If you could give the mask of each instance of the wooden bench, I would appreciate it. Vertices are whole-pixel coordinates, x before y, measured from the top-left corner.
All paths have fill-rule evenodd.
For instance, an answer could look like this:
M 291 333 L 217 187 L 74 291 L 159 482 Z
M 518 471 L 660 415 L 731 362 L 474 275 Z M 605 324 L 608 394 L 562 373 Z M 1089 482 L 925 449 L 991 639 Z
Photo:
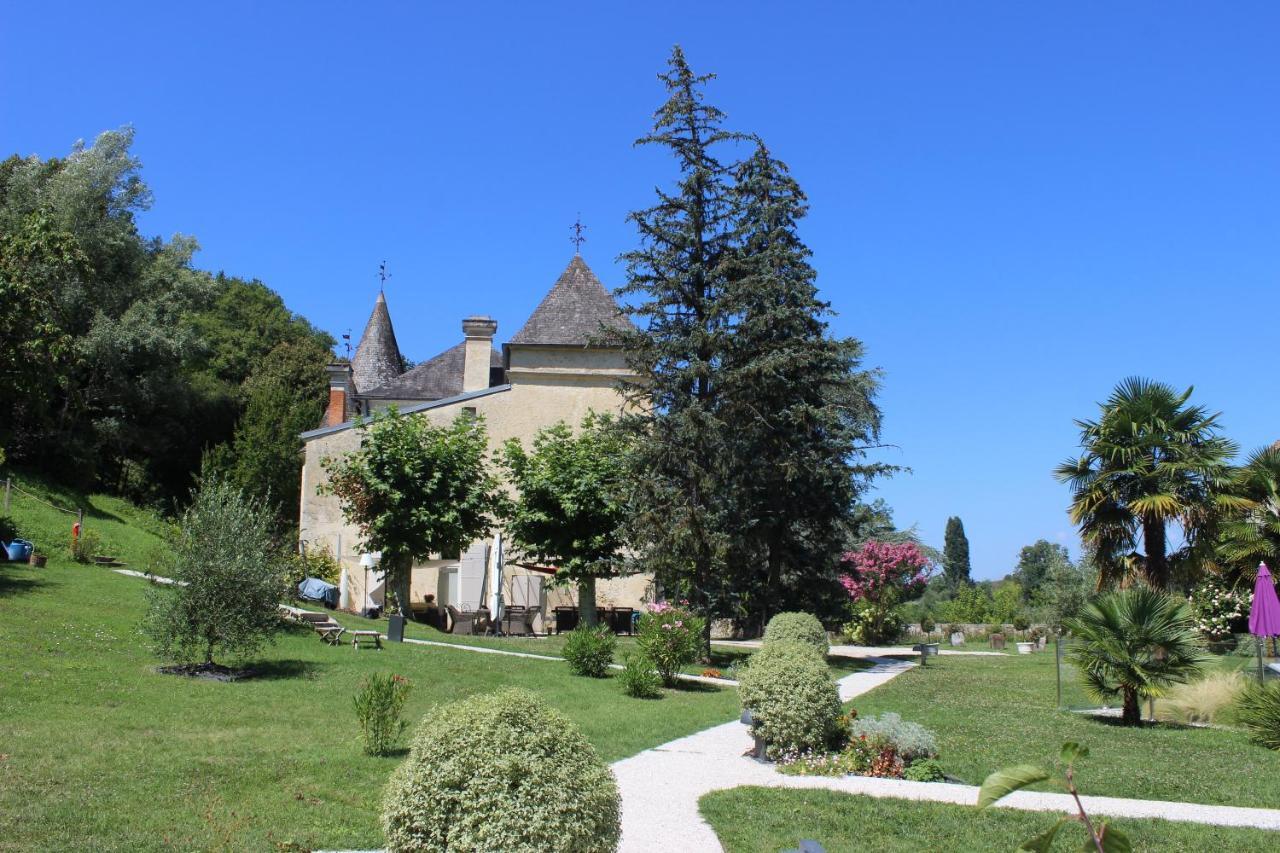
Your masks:
M 353 650 L 358 649 L 362 638 L 367 642 L 372 640 L 376 649 L 382 649 L 380 632 L 375 630 L 351 630 Z
M 339 644 L 341 640 L 341 635 L 347 630 L 338 623 L 333 621 L 326 622 L 313 622 L 312 626 L 320 636 L 321 640 L 335 646 Z

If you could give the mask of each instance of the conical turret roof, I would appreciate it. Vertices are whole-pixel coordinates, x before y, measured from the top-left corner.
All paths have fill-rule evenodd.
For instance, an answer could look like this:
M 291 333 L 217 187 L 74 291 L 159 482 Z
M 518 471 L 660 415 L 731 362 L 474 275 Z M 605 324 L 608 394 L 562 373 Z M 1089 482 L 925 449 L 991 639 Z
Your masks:
M 400 376 L 403 371 L 403 361 L 399 350 L 384 294 L 380 292 L 352 360 L 353 375 L 357 392 L 379 388 Z
M 579 255 L 575 255 L 550 291 L 516 335 L 509 341 L 509 345 L 560 345 L 585 346 L 602 333 L 602 328 L 631 329 L 633 325 L 595 275 Z

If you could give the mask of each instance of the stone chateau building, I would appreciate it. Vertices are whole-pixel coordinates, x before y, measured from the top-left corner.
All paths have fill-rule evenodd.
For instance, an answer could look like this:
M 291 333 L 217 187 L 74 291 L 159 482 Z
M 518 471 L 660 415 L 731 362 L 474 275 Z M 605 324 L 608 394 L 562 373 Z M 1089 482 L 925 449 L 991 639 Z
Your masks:
M 351 363 L 331 364 L 329 403 L 322 426 L 301 435 L 305 443 L 299 535 L 305 547 L 329 549 L 344 566 L 344 605 L 355 610 L 382 602 L 383 588 L 375 570 L 362 565 L 358 531 L 344 520 L 336 497 L 318 495 L 316 488 L 326 477 L 319 460 L 352 451 L 361 440 L 352 420 L 394 404 L 402 411 L 444 425 L 465 411 L 484 415 L 491 450 L 513 436 L 529 447 L 537 430 L 563 420 L 575 427 L 589 411 L 617 413 L 624 404 L 616 383 L 629 374 L 620 350 L 592 345 L 602 328 L 630 326 L 630 321 L 580 256 L 576 255 L 523 326 L 497 350 L 494 345 L 498 325 L 489 316 L 475 315 L 461 320 L 461 340 L 405 372 L 385 295 L 380 293 Z M 488 599 L 486 567 L 492 542 L 475 542 L 462 554 L 444 554 L 414 567 L 410 592 L 415 603 L 432 593 L 439 603 L 471 611 Z M 534 606 L 548 614 L 551 607 L 575 603 L 576 587 L 549 587 L 547 572 L 506 562 L 503 598 L 507 604 Z M 597 595 L 601 606 L 637 607 L 649 591 L 650 579 L 645 575 L 599 581 Z

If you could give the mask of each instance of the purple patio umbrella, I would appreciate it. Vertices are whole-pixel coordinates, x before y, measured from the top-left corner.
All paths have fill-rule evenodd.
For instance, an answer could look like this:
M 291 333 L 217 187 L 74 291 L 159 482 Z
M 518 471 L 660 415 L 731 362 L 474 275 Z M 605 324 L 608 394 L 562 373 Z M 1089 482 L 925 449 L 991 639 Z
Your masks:
M 1259 673 L 1261 678 L 1263 673 L 1262 666 L 1262 638 L 1280 635 L 1280 605 L 1270 571 L 1264 562 L 1260 562 L 1258 569 L 1248 623 L 1250 632 L 1258 637 Z

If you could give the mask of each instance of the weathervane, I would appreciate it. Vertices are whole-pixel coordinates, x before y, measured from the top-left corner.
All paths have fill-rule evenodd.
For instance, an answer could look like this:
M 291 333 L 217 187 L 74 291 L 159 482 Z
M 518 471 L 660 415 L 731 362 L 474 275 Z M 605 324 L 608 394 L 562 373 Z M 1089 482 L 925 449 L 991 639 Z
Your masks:
M 575 222 L 570 228 L 575 233 L 570 239 L 575 245 L 575 255 L 580 255 L 580 245 L 587 240 L 581 233 L 587 228 L 580 222 L 580 212 Z
M 345 333 L 340 336 L 343 339 L 347 358 L 350 362 L 351 354 L 351 346 L 350 342 L 351 338 L 351 329 L 347 329 Z
M 385 291 L 385 282 L 393 276 L 387 272 L 385 259 L 379 264 L 380 291 Z

